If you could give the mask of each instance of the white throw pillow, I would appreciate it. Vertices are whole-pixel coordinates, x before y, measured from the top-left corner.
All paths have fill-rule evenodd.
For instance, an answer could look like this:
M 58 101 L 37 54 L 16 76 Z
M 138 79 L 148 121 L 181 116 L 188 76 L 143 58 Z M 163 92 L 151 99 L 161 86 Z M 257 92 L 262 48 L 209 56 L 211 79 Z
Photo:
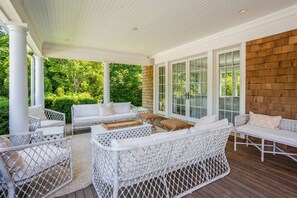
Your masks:
M 113 115 L 114 113 L 113 107 L 113 103 L 106 103 L 102 104 L 99 104 L 100 116 L 104 116 Z
M 4 152 L 6 153 L 2 155 L 2 157 L 6 165 L 9 169 L 10 173 L 14 173 L 20 171 L 18 170 L 23 170 L 23 171 L 27 169 L 27 165 L 17 151 L 11 151 L 7 152 Z M 13 147 L 13 145 L 9 139 L 5 137 L 0 137 L 0 148 L 4 148 Z
M 247 124 L 255 126 L 263 127 L 264 128 L 277 129 L 279 125 L 282 118 L 281 116 L 271 116 L 260 114 L 256 114 L 250 111 L 249 113 L 250 117 L 249 122 Z
M 32 116 L 39 118 L 42 120 L 47 120 L 47 118 L 44 112 L 44 107 L 43 109 L 42 105 L 34 105 L 36 106 L 32 106 L 28 108 L 29 112 L 29 115 Z
M 209 116 L 205 116 L 199 119 L 194 126 L 194 127 L 198 127 L 202 125 L 213 123 L 216 121 L 216 115 L 213 115 Z
M 195 132 L 200 132 L 206 130 L 213 130 L 221 128 L 228 126 L 228 119 L 226 118 L 219 121 L 213 123 L 207 124 L 206 124 L 199 126 L 190 128 L 190 132 L 194 133 Z
M 113 109 L 115 114 L 119 114 L 128 113 L 130 112 L 130 108 L 131 104 L 130 102 L 125 102 L 127 103 L 113 103 Z

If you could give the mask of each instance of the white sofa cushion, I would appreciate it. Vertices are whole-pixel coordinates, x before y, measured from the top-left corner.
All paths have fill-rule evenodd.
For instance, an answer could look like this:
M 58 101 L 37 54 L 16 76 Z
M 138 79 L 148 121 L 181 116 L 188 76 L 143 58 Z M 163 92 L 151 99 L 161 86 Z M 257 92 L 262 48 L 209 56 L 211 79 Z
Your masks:
M 134 119 L 138 116 L 134 113 L 127 113 L 123 114 L 117 114 L 106 116 L 95 116 L 79 117 L 75 117 L 74 120 L 74 124 L 92 123 L 98 122 L 98 123 L 102 122 L 106 122 L 119 120 L 130 119 Z
M 28 108 L 29 112 L 29 115 L 32 116 L 39 118 L 42 120 L 47 120 L 47 118 L 44 112 L 44 108 L 40 105 L 34 105 L 36 106 L 32 106 Z
M 260 127 L 259 126 L 247 125 L 241 125 L 243 126 L 236 127 L 236 129 L 238 132 L 242 132 L 250 135 L 256 137 L 260 138 L 264 138 L 266 140 L 274 141 L 280 143 L 297 147 L 297 132 L 293 132 L 285 130 L 272 129 Z
M 62 126 L 64 125 L 64 122 L 60 120 L 44 120 L 39 124 L 41 124 L 41 128 L 47 127 Z
M 213 123 L 216 121 L 216 115 L 213 115 L 209 116 L 205 116 L 201 118 L 195 123 L 194 127 L 199 127 L 201 125 Z
M 104 116 L 113 115 L 114 113 L 113 107 L 113 103 L 105 103 L 103 104 L 99 104 L 99 106 L 100 116 Z
M 282 118 L 281 116 L 271 116 L 259 114 L 256 114 L 250 111 L 249 113 L 250 117 L 249 122 L 246 124 L 251 125 L 267 128 L 274 129 L 278 128 L 279 125 Z
M 98 104 L 88 104 L 84 105 L 73 105 L 73 111 L 74 117 L 78 117 L 95 116 L 99 116 L 100 114 L 99 108 Z
M 224 119 L 223 119 L 219 121 L 213 123 L 201 125 L 196 127 L 192 127 L 190 128 L 190 132 L 200 132 L 210 129 L 215 129 L 222 128 L 228 126 L 228 119 L 226 118 Z
M 125 102 L 127 103 L 113 103 L 113 109 L 115 114 L 119 114 L 128 113 L 130 112 L 131 103 L 129 102 Z

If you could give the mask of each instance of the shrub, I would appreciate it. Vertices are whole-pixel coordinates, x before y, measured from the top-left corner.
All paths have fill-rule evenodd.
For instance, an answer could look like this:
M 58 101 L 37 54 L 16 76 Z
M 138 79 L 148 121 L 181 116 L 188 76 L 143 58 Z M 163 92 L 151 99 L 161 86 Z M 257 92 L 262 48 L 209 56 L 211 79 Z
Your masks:
M 7 134 L 9 133 L 9 106 L 8 99 L 6 98 L 2 98 L 1 96 L 0 101 L 0 135 Z
M 62 112 L 65 113 L 66 119 L 66 123 L 71 123 L 71 108 L 74 103 L 75 105 L 75 100 L 73 98 L 69 97 L 59 97 L 54 100 L 53 107 L 52 109 L 56 111 Z
M 94 98 L 88 95 L 82 95 L 64 96 L 60 96 L 52 95 L 45 98 L 45 106 L 46 108 L 65 113 L 66 121 L 66 123 L 71 123 L 71 108 L 73 104 L 94 104 L 98 103 L 98 98 Z

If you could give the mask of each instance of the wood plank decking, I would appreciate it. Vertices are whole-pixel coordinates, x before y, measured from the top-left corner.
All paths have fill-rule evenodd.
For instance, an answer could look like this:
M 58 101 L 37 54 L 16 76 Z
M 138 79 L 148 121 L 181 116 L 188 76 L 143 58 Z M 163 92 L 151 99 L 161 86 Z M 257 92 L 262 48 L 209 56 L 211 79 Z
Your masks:
M 198 190 L 187 196 L 188 198 L 205 197 L 209 198 L 210 197 L 253 197 L 297 197 L 297 163 L 287 157 L 267 154 L 265 157 L 265 162 L 261 162 L 260 157 L 260 152 L 253 147 L 247 147 L 243 145 L 239 146 L 237 152 L 233 152 L 233 142 L 229 140 L 226 151 L 231 170 L 230 174 L 224 178 L 208 185 Z M 96 198 L 98 197 L 92 185 L 89 187 L 61 197 L 59 198 Z

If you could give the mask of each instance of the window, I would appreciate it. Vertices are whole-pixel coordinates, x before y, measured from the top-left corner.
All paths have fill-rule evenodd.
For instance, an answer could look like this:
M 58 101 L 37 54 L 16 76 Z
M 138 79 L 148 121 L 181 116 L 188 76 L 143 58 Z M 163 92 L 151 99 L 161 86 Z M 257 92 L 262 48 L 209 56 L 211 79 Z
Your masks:
M 158 87 L 159 85 L 158 94 L 158 111 L 164 112 L 165 110 L 165 66 L 161 66 L 159 67 L 158 68 Z
M 241 51 L 238 50 L 219 54 L 219 91 L 219 119 L 228 118 L 229 122 L 234 123 L 235 116 L 239 115 L 240 107 L 240 52 Z
M 207 115 L 207 58 L 205 57 L 203 58 L 195 59 L 189 61 L 190 67 L 190 98 L 190 117 L 195 118 L 200 118 Z
M 186 116 L 186 69 L 186 62 L 180 62 L 178 63 L 172 64 L 172 113 L 178 115 Z

